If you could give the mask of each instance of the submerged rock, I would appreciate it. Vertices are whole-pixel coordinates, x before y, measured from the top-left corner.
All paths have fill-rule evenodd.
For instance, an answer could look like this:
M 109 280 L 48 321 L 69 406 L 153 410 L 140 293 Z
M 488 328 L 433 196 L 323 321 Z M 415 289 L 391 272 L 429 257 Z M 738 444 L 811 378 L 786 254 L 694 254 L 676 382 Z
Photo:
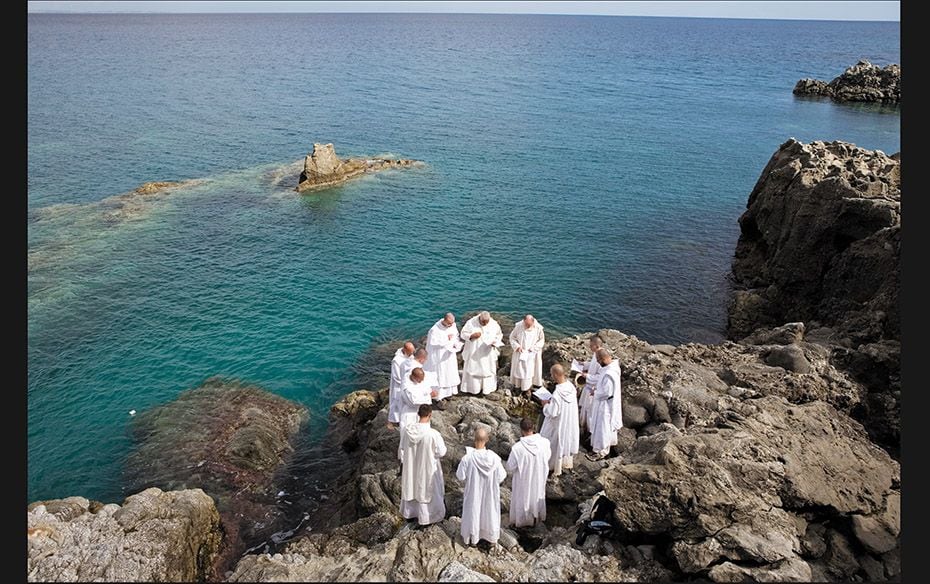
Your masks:
M 79 497 L 32 503 L 27 514 L 27 574 L 29 581 L 87 582 L 92 581 L 161 581 L 194 582 L 213 579 L 211 568 L 219 548 L 222 534 L 219 518 L 212 499 L 199 489 L 167 492 L 152 488 L 127 498 L 122 505 L 111 504 L 105 505 Z
M 283 469 L 293 450 L 292 441 L 308 415 L 307 408 L 261 389 L 236 381 L 212 378 L 199 387 L 181 393 L 174 401 L 138 414 L 133 420 L 133 432 L 138 445 L 127 459 L 125 476 L 128 490 L 133 491 L 152 486 L 168 489 L 201 488 L 216 501 L 226 536 L 226 547 L 220 565 L 239 556 L 247 543 L 263 539 L 280 528 L 281 514 L 277 506 L 276 493 L 277 474 Z
M 376 158 L 370 159 L 356 158 L 340 159 L 335 153 L 333 143 L 324 144 L 314 143 L 313 152 L 306 156 L 303 170 L 300 175 L 296 189 L 298 192 L 311 189 L 320 189 L 334 186 L 365 173 L 375 172 L 391 168 L 405 168 L 423 163 L 419 161 L 408 159 L 396 159 Z
M 876 66 L 865 60 L 861 60 L 855 65 L 848 68 L 839 76 L 828 83 L 818 80 L 807 78 L 798 81 L 793 91 L 795 95 L 812 95 L 828 97 L 838 101 L 874 102 L 896 104 L 900 102 L 901 92 L 901 67 L 897 64 L 890 64 L 883 68 Z

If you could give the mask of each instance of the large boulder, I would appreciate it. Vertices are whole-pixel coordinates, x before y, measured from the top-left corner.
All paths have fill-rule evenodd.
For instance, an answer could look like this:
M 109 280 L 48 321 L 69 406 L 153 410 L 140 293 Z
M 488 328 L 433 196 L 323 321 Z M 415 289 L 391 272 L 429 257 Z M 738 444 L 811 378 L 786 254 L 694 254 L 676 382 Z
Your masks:
M 901 94 L 901 67 L 897 64 L 890 64 L 883 68 L 875 65 L 866 60 L 860 60 L 857 64 L 848 68 L 839 76 L 828 82 L 807 78 L 798 81 L 793 91 L 795 95 L 811 95 L 829 97 L 837 101 L 873 102 L 896 104 L 900 102 Z
M 140 413 L 134 420 L 133 432 L 137 445 L 127 458 L 125 476 L 128 490 L 133 491 L 155 486 L 167 490 L 201 488 L 216 501 L 227 539 L 220 564 L 228 564 L 249 545 L 262 541 L 280 528 L 284 519 L 277 503 L 276 481 L 292 455 L 294 440 L 309 414 L 305 407 L 252 385 L 222 378 L 211 378 L 198 387 L 181 393 L 176 400 Z
M 831 362 L 849 372 L 866 386 L 870 395 L 857 413 L 878 441 L 894 452 L 899 441 L 900 347 L 900 315 L 899 310 L 901 231 L 900 158 L 842 142 L 813 142 L 807 145 L 792 139 L 782 144 L 764 169 L 749 198 L 746 211 L 740 218 L 741 231 L 732 266 L 734 293 L 729 309 L 728 328 L 730 338 L 756 341 L 755 331 L 789 322 L 804 322 L 808 338 L 832 350 Z M 774 351 L 771 363 L 803 373 L 805 366 L 794 348 Z
M 220 520 L 212 499 L 199 489 L 165 492 L 154 487 L 126 498 L 122 505 L 92 502 L 79 496 L 30 504 L 27 515 L 27 574 L 29 581 L 49 581 L 70 582 L 81 581 L 142 582 L 162 581 L 193 582 L 217 579 L 212 569 L 222 538 Z

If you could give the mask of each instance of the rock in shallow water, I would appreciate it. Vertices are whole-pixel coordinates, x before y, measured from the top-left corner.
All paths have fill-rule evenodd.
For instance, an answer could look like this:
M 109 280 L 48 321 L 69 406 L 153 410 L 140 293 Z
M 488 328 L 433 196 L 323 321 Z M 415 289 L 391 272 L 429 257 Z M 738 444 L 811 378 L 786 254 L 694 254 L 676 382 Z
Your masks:
M 391 168 L 405 168 L 423 163 L 418 161 L 407 159 L 388 159 L 384 158 L 366 159 L 355 158 L 341 159 L 335 154 L 333 144 L 322 144 L 314 143 L 313 152 L 307 155 L 303 169 L 298 180 L 297 191 L 328 188 L 342 183 L 365 173 L 374 172 Z
M 901 66 L 893 63 L 882 68 L 872 64 L 866 60 L 861 60 L 855 65 L 848 68 L 839 76 L 828 82 L 807 78 L 798 81 L 793 91 L 795 95 L 811 95 L 829 97 L 837 101 L 872 102 L 895 104 L 899 103 L 901 98 Z

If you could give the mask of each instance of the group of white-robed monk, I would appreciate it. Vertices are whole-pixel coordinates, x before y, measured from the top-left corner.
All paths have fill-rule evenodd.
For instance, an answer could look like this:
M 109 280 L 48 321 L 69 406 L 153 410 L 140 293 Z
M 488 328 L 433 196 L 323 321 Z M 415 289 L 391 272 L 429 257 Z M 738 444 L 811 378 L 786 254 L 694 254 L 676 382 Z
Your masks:
M 579 451 L 581 427 L 591 432 L 592 461 L 606 456 L 617 440 L 617 431 L 622 427 L 620 369 L 598 336 L 590 339 L 592 358 L 582 367 L 587 379 L 580 400 L 562 365 L 553 365 L 549 373 L 556 384 L 549 399 L 542 400 L 544 420 L 538 435 L 533 420 L 521 419 L 522 438 L 512 446 L 505 465 L 499 455 L 486 447 L 490 438 L 487 428 L 478 426 L 474 431 L 474 447 L 468 447 L 458 466 L 455 477 L 464 483 L 461 532 L 465 544 L 476 544 L 481 539 L 495 545 L 500 536 L 500 486 L 509 472 L 513 475 L 509 519 L 513 527 L 529 527 L 546 519 L 545 485 L 548 475 L 557 476 L 573 466 L 573 458 Z M 426 348 L 417 349 L 408 340 L 392 359 L 388 417 L 390 427 L 400 426 L 399 458 L 401 463 L 401 515 L 424 526 L 445 518 L 445 483 L 440 462 L 447 450 L 441 434 L 430 426 L 434 400 L 439 401 L 461 391 L 474 394 L 496 391 L 497 348 L 502 345 L 500 326 L 484 311 L 465 323 L 459 336 L 452 313 L 447 314 L 430 329 Z M 514 386 L 523 390 L 543 385 L 541 372 L 544 338 L 542 326 L 529 314 L 514 329 L 509 338 L 514 351 L 511 373 Z M 461 381 L 457 367 L 456 353 L 464 348 L 464 366 Z

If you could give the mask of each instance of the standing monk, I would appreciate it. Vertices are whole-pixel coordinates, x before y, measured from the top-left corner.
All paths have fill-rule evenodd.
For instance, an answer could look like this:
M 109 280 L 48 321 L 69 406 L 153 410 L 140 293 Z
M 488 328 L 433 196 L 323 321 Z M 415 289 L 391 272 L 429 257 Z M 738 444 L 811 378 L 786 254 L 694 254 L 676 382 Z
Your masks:
M 401 408 L 399 414 L 399 423 L 402 431 L 406 425 L 417 422 L 417 413 L 420 405 L 426 404 L 430 404 L 432 398 L 436 396 L 436 391 L 431 389 L 429 385 L 425 380 L 425 374 L 422 368 L 416 366 L 410 373 L 404 384 L 403 388 L 400 394 L 401 398 Z
M 403 346 L 396 351 L 391 363 L 391 369 L 389 391 L 388 428 L 393 429 L 400 423 L 401 399 L 400 393 L 403 389 L 405 377 L 405 364 L 414 362 L 413 356 L 415 351 L 414 344 L 410 341 L 406 341 Z
M 551 367 L 550 372 L 552 378 L 557 384 L 552 393 L 551 399 L 544 401 L 543 411 L 545 418 L 540 433 L 550 441 L 552 449 L 550 464 L 554 476 L 562 475 L 562 468 L 571 469 L 573 465 L 573 456 L 579 452 L 579 435 L 578 412 L 576 389 L 573 383 L 568 381 L 562 365 L 556 364 Z
M 499 351 L 498 347 L 502 344 L 502 331 L 497 321 L 492 318 L 489 312 L 485 311 L 468 320 L 462 327 L 461 337 L 465 342 L 463 352 L 463 369 L 461 391 L 473 394 L 481 393 L 487 394 L 497 390 L 497 364 Z
M 591 442 L 593 453 L 589 458 L 593 460 L 604 458 L 609 452 L 610 447 L 618 443 L 617 431 L 622 427 L 621 392 L 621 373 L 619 365 L 612 357 L 607 349 L 602 347 L 596 353 L 597 360 L 601 367 L 597 387 L 594 393 L 591 408 Z
M 401 482 L 401 490 L 402 500 L 400 506 L 401 515 L 406 519 L 417 518 L 419 525 L 429 525 L 445 518 L 444 489 L 444 479 L 439 459 L 446 454 L 446 447 L 441 434 L 430 426 L 431 410 L 430 404 L 421 404 L 417 412 L 419 422 L 405 425 L 401 430 L 400 457 L 402 465 Z
M 533 526 L 536 521 L 544 522 L 546 518 L 546 510 L 545 489 L 551 453 L 550 441 L 535 432 L 535 423 L 527 418 L 523 418 L 520 423 L 522 438 L 512 446 L 506 467 L 512 474 L 512 490 L 509 517 L 511 524 L 516 527 L 524 527 Z
M 592 352 L 591 359 L 582 367 L 585 374 L 585 384 L 581 392 L 579 403 L 580 410 L 579 417 L 581 428 L 588 429 L 592 398 L 596 388 L 600 367 L 596 358 L 596 351 L 603 346 L 603 341 L 599 336 L 595 335 L 589 339 L 589 346 Z
M 514 351 L 511 364 L 511 380 L 515 388 L 523 392 L 529 398 L 529 392 L 533 385 L 539 386 L 543 385 L 542 370 L 542 349 L 545 343 L 545 338 L 542 325 L 538 323 L 532 315 L 527 314 L 514 328 L 509 337 L 510 343 Z
M 450 312 L 434 324 L 428 333 L 427 342 L 428 359 L 424 368 L 425 372 L 434 372 L 437 379 L 438 401 L 457 393 L 460 380 L 458 366 L 457 353 L 462 348 L 454 315 Z
M 457 478 L 465 483 L 461 523 L 461 535 L 466 545 L 475 544 L 481 539 L 495 545 L 500 536 L 500 483 L 507 477 L 500 456 L 485 447 L 489 438 L 487 430 L 479 426 L 475 431 L 474 448 L 466 447 L 466 454 L 461 460 L 456 472 Z

